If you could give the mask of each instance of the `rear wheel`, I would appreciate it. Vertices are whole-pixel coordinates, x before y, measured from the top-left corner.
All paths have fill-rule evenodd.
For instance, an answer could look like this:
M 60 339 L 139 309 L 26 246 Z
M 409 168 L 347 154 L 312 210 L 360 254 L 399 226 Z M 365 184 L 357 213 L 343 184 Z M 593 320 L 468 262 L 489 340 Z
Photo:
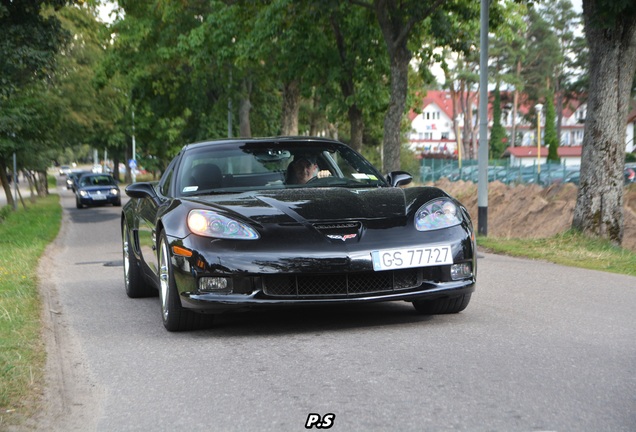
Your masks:
M 146 282 L 141 272 L 138 261 L 135 256 L 132 247 L 132 243 L 129 230 L 125 221 L 122 223 L 122 242 L 123 258 L 124 274 L 126 294 L 131 298 L 137 298 L 148 297 L 157 295 L 157 291 Z
M 160 234 L 159 258 L 160 292 L 162 318 L 164 326 L 168 331 L 184 331 L 196 329 L 211 325 L 213 319 L 213 315 L 205 315 L 193 312 L 184 308 L 181 304 L 178 291 L 176 287 L 170 255 L 168 242 L 165 233 Z
M 413 305 L 418 313 L 427 315 L 446 314 L 452 314 L 462 312 L 468 305 L 471 298 L 471 293 L 458 296 L 440 298 L 432 300 L 419 300 L 413 301 Z

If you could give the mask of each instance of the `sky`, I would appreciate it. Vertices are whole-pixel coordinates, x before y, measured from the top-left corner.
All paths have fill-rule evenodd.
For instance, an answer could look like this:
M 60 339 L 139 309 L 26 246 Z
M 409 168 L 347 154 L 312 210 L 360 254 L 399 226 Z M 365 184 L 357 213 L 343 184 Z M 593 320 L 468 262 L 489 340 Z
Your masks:
M 99 19 L 103 22 L 107 23 L 111 23 L 113 20 L 113 18 L 109 16 L 110 12 L 116 7 L 116 2 L 114 2 L 108 1 L 98 7 L 99 13 Z

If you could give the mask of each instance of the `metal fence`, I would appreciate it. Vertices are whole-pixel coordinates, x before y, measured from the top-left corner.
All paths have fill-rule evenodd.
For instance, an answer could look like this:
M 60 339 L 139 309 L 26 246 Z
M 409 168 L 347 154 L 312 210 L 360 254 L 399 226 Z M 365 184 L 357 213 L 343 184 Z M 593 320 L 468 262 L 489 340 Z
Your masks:
M 579 176 L 579 166 L 567 166 L 563 163 L 546 163 L 539 165 L 535 162 L 528 166 L 512 166 L 509 158 L 499 160 L 490 160 L 488 166 L 488 182 L 500 181 L 506 184 L 538 184 L 544 186 L 557 182 L 569 182 L 578 184 Z M 467 181 L 478 182 L 478 160 L 430 159 L 422 159 L 420 167 L 420 179 L 422 183 L 433 182 L 445 177 L 452 181 Z

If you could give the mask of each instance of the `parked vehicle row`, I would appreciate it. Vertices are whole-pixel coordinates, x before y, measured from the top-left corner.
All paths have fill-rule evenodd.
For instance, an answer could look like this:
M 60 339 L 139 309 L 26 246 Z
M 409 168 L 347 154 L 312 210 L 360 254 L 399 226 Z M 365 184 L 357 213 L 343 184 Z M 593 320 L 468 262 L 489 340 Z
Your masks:
M 542 186 L 547 186 L 554 183 L 568 183 L 579 184 L 580 174 L 578 166 L 565 166 L 558 164 L 543 164 L 539 167 L 533 166 L 514 167 L 494 165 L 488 166 L 487 173 L 488 182 L 500 181 L 506 184 L 538 184 Z M 479 177 L 479 168 L 477 164 L 472 164 L 459 167 L 456 162 L 452 164 L 448 164 L 436 169 L 426 166 L 422 166 L 421 178 L 423 182 L 435 181 L 441 178 L 447 178 L 451 181 L 470 181 L 477 184 Z M 624 183 L 627 184 L 636 182 L 636 163 L 632 164 L 626 164 L 624 171 Z
M 66 178 L 65 181 L 67 189 L 72 190 L 75 194 L 77 208 L 81 209 L 87 206 L 96 206 L 110 204 L 114 206 L 121 206 L 121 191 L 115 178 L 109 174 L 96 173 L 92 170 L 88 171 L 75 169 L 76 170 L 70 170 L 65 173 Z

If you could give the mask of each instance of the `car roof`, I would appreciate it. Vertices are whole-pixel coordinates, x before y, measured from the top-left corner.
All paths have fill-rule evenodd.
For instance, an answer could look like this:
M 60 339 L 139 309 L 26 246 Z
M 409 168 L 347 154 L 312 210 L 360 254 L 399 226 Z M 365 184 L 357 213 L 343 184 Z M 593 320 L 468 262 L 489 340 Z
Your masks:
M 274 137 L 244 138 L 230 138 L 204 141 L 185 145 L 182 149 L 183 151 L 206 147 L 215 146 L 223 147 L 238 144 L 252 144 L 258 146 L 261 144 L 266 145 L 287 145 L 292 143 L 296 145 L 301 144 L 306 144 L 309 146 L 319 144 L 326 144 L 330 146 L 345 146 L 345 144 L 335 140 L 317 137 L 299 136 L 276 136 Z

